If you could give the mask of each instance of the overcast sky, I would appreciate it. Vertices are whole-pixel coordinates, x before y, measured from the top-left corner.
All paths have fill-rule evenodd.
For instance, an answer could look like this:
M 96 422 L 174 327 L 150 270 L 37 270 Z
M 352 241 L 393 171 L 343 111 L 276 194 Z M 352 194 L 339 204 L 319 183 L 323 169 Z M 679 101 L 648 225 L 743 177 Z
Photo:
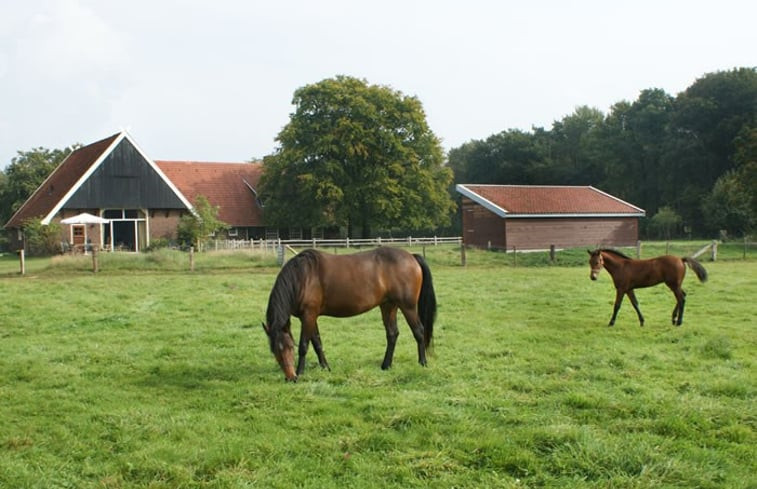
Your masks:
M 612 104 L 622 100 L 634 101 L 642 89 L 661 88 L 675 96 L 706 73 L 757 65 L 757 2 L 728 0 L 541 1 L 353 0 L 128 0 L 0 0 L 0 169 L 6 166 L 17 153 L 37 147 L 62 148 L 75 143 L 88 144 L 126 129 L 151 159 L 214 161 L 245 161 L 274 152 L 275 138 L 293 111 L 292 96 L 297 88 L 339 75 L 353 76 L 418 97 L 423 105 L 431 128 L 447 149 L 509 129 L 547 128 L 582 104 L 607 112 Z

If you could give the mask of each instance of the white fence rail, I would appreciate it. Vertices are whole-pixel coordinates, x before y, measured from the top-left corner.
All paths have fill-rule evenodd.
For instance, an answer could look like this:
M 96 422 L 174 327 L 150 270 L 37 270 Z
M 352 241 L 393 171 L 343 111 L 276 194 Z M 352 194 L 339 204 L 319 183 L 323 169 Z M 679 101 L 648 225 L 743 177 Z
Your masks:
M 232 250 L 255 249 L 275 252 L 280 246 L 295 248 L 327 248 L 374 247 L 383 245 L 404 246 L 434 246 L 446 244 L 462 245 L 462 237 L 429 237 L 384 238 L 360 239 L 313 239 L 305 240 L 301 239 L 283 240 L 279 239 L 239 240 L 213 240 L 206 246 L 205 250 Z

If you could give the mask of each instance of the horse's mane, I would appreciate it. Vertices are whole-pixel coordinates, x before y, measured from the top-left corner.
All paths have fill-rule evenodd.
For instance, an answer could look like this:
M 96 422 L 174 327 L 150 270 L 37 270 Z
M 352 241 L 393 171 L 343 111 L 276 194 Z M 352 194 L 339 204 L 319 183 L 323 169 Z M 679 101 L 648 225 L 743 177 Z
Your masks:
M 621 252 L 617 250 L 613 249 L 605 248 L 603 248 L 599 250 L 599 251 L 608 253 L 619 257 L 622 258 L 630 260 L 632 258 Z
M 279 331 L 289 324 L 290 319 L 295 307 L 299 302 L 301 294 L 301 287 L 305 280 L 308 271 L 317 265 L 319 258 L 319 253 L 314 250 L 306 250 L 301 252 L 287 262 L 279 273 L 270 294 L 266 315 L 266 322 L 271 331 L 271 337 L 275 337 L 274 333 Z

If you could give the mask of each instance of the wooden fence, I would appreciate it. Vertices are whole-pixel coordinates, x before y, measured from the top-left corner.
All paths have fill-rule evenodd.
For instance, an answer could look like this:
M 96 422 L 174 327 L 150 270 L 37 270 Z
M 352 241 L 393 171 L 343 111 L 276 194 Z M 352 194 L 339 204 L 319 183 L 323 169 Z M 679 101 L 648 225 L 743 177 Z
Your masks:
M 205 250 L 251 250 L 255 249 L 274 252 L 279 249 L 284 248 L 347 248 L 374 247 L 383 245 L 404 246 L 433 246 L 445 244 L 462 245 L 462 237 L 435 237 L 378 238 L 364 239 L 316 239 L 304 240 L 300 239 L 284 240 L 280 239 L 238 240 L 213 240 L 206 246 Z

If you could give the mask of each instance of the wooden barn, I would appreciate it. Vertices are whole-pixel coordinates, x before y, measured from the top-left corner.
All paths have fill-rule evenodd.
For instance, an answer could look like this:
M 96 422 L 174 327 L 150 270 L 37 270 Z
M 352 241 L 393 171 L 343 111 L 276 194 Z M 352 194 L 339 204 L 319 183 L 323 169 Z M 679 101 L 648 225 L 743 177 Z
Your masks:
M 23 225 L 28 218 L 40 218 L 43 224 L 57 222 L 85 213 L 101 218 L 108 222 L 79 222 L 62 225 L 61 243 L 65 246 L 97 245 L 100 249 L 139 251 L 149 246 L 151 240 L 159 238 L 171 240 L 177 238 L 177 226 L 182 215 L 192 212 L 196 197 L 202 195 L 219 208 L 218 217 L 230 226 L 229 234 L 240 239 L 259 238 L 265 235 L 261 205 L 257 198 L 256 190 L 262 167 L 260 163 L 218 163 L 175 161 L 153 161 L 137 146 L 128 133 L 122 132 L 75 150 L 57 167 L 11 218 L 6 225 L 13 250 L 23 247 Z
M 611 246 L 634 246 L 638 240 L 639 218 L 645 215 L 644 210 L 591 186 L 543 186 L 458 184 L 455 189 L 462 195 L 462 219 L 463 241 L 466 246 L 508 250 L 533 250 L 548 249 L 552 246 L 557 248 Z

